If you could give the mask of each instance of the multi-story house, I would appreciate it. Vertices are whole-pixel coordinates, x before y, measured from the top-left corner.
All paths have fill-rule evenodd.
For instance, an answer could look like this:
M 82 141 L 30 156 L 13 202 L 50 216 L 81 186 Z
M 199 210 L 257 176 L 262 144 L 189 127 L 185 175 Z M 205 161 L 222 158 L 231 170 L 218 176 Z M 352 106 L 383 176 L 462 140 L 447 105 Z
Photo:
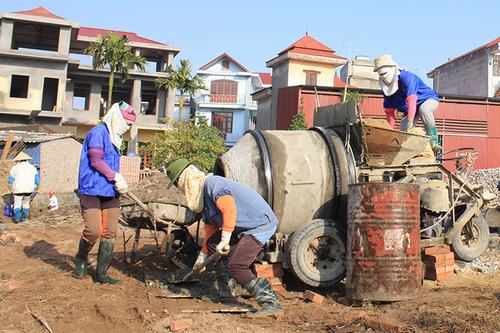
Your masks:
M 468 96 L 487 97 L 500 97 L 500 37 L 497 38 L 479 47 L 460 56 L 450 59 L 445 63 L 431 70 L 426 76 L 433 79 L 433 88 L 440 94 L 448 94 Z
M 128 37 L 129 44 L 137 55 L 143 56 L 146 60 L 146 70 L 129 69 L 130 78 L 123 83 L 119 76 L 115 77 L 115 87 L 113 91 L 113 101 L 123 100 L 129 103 L 140 113 L 137 122 L 126 139 L 131 143 L 129 150 L 136 151 L 137 141 L 147 141 L 151 135 L 166 127 L 161 118 L 174 116 L 175 92 L 156 88 L 154 82 L 156 78 L 166 74 L 161 72 L 173 62 L 174 56 L 179 52 L 178 48 L 140 36 L 135 33 L 87 27 L 82 27 L 77 23 L 53 14 L 43 7 L 39 7 L 32 10 L 0 14 L 0 104 L 0 127 L 22 125 L 34 120 L 45 125 L 64 125 L 76 128 L 76 137 L 83 138 L 91 127 L 96 125 L 103 114 L 108 91 L 109 69 L 93 70 L 92 58 L 84 53 L 85 49 L 100 36 L 105 36 L 111 31 Z
M 224 136 L 226 146 L 233 146 L 237 141 L 247 130 L 255 128 L 257 103 L 252 100 L 251 94 L 258 90 L 270 85 L 270 75 L 266 73 L 253 73 L 246 68 L 225 52 L 198 69 L 197 74 L 205 83 L 208 90 L 199 93 L 195 98 L 195 110 L 198 115 L 202 115 L 206 117 L 211 125 L 219 129 Z

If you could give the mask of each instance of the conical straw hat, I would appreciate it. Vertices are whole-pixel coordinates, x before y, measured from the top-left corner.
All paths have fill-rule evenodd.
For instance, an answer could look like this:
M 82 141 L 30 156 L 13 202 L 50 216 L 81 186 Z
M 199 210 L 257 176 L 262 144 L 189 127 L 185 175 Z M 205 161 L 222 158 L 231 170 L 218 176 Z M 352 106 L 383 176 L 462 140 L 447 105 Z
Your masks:
M 33 158 L 27 154 L 23 152 L 20 152 L 13 160 L 13 161 L 17 161 L 30 160 Z

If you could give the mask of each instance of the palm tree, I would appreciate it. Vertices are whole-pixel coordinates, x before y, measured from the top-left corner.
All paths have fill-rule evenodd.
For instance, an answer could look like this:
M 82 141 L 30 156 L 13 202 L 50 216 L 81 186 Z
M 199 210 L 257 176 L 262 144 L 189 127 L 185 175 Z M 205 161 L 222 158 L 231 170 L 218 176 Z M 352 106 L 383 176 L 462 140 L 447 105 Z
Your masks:
M 176 69 L 171 65 L 166 69 L 167 76 L 155 79 L 156 88 L 177 89 L 180 95 L 179 106 L 179 121 L 182 121 L 184 101 L 184 94 L 188 93 L 190 97 L 195 94 L 199 90 L 203 90 L 207 89 L 203 80 L 198 75 L 192 76 L 191 73 L 191 65 L 188 59 L 180 60 L 180 66 Z
M 129 78 L 129 69 L 135 66 L 139 69 L 144 70 L 145 66 L 145 60 L 142 56 L 136 55 L 128 44 L 128 37 L 124 35 L 120 36 L 113 32 L 109 32 L 106 37 L 99 35 L 97 41 L 90 44 L 84 51 L 84 53 L 93 56 L 93 68 L 96 70 L 103 68 L 108 65 L 110 70 L 110 74 L 108 82 L 109 88 L 106 108 L 107 106 L 108 110 L 111 105 L 115 73 L 120 74 L 122 83 L 123 83 Z

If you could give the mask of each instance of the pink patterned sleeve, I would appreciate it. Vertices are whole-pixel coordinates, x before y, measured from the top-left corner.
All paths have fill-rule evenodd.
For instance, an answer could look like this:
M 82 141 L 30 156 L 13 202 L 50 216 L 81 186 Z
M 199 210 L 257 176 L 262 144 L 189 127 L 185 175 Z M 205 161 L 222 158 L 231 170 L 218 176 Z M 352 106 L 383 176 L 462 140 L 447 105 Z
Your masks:
M 388 122 L 392 129 L 396 125 L 395 110 L 394 108 L 387 108 L 386 110 L 385 108 L 386 118 Z
M 416 111 L 417 102 L 418 98 L 417 95 L 409 95 L 411 96 L 407 96 L 406 100 L 408 107 L 408 112 L 407 117 L 408 121 L 413 121 L 415 117 Z
M 89 154 L 91 165 L 98 171 L 106 177 L 108 181 L 114 181 L 114 179 L 116 172 L 111 169 L 108 164 L 105 163 L 103 159 L 104 155 L 104 153 L 103 149 L 99 148 L 90 148 L 89 150 Z

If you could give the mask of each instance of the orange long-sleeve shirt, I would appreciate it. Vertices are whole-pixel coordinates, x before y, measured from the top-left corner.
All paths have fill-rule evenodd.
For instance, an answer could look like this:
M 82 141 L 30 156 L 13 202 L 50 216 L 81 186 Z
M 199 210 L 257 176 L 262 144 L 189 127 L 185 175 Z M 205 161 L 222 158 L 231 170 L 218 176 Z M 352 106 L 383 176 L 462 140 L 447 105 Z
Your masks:
M 237 211 L 237 207 L 233 197 L 230 195 L 225 195 L 220 197 L 219 197 L 215 203 L 217 208 L 219 209 L 222 215 L 222 225 L 221 230 L 228 232 L 233 232 L 236 224 Z M 204 223 L 205 236 L 204 241 L 202 248 L 202 252 L 206 254 L 208 253 L 207 240 L 214 234 L 220 230 L 217 226 Z

